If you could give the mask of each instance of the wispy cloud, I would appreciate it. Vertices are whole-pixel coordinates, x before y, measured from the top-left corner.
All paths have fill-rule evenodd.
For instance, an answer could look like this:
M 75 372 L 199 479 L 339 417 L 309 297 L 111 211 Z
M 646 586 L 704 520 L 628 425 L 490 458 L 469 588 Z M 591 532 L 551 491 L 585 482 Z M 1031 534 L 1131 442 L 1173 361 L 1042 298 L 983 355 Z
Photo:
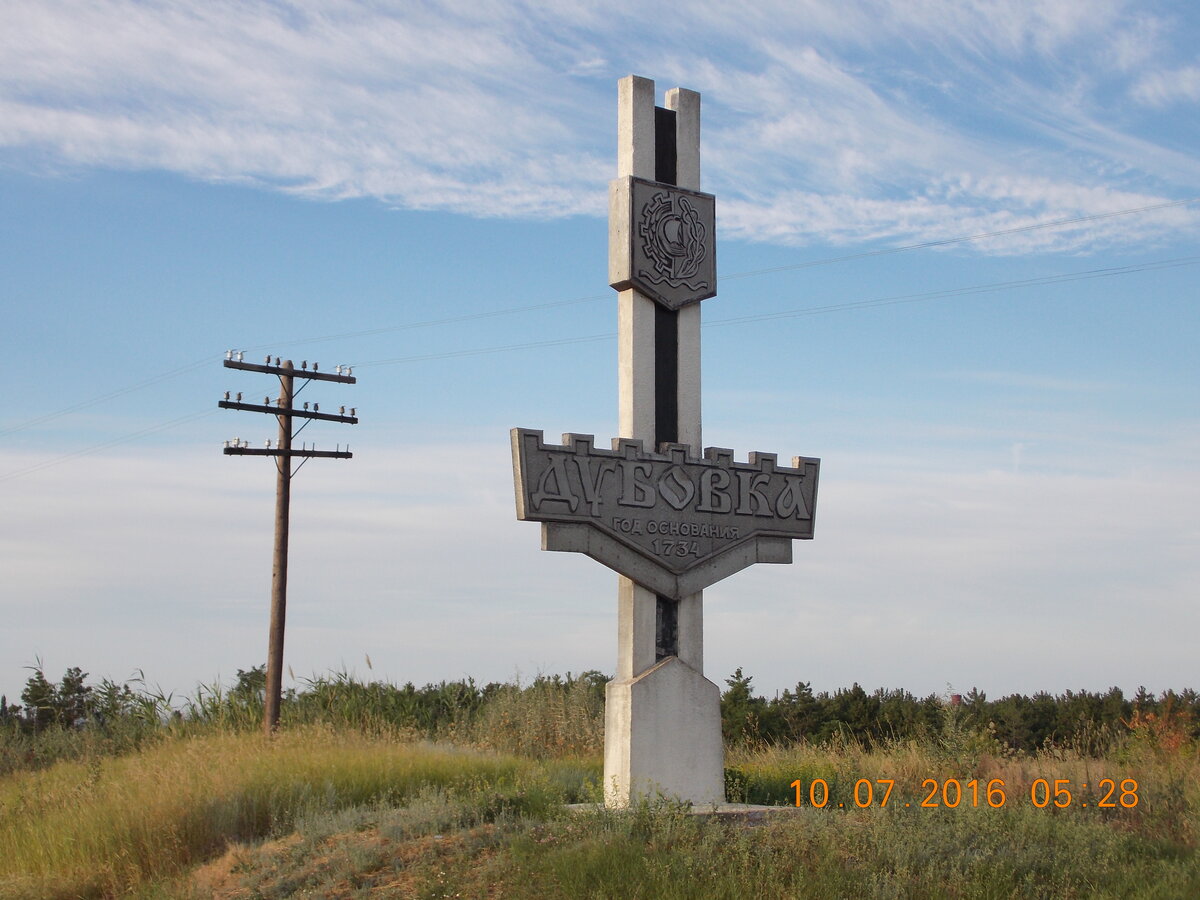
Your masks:
M 1143 76 L 1132 88 L 1133 96 L 1139 101 L 1155 107 L 1164 107 L 1179 103 L 1200 103 L 1200 66 L 1193 65 L 1174 70 L 1150 72 Z
M 286 4 L 214 2 L 191 6 L 153 2 L 50 0 L 9 9 L 0 39 L 0 159 L 11 165 L 169 170 L 199 179 L 244 182 L 321 198 L 375 197 L 392 204 L 484 216 L 550 217 L 604 213 L 604 184 L 612 171 L 613 81 L 632 70 L 704 92 L 707 186 L 720 193 L 723 227 L 733 236 L 791 244 L 923 240 L 1145 205 L 1195 194 L 1200 188 L 1194 129 L 1155 112 L 1200 97 L 1195 65 L 1155 68 L 1187 42 L 1188 31 L 1122 0 L 962 3 L 949 0 L 767 3 L 736 9 L 720 2 L 697 2 L 674 13 L 666 30 L 655 8 L 633 2 L 589 3 Z M 1190 209 L 1064 231 L 1049 230 L 979 245 L 984 251 L 1089 250 L 1162 238 L 1200 223 L 1200 215 Z

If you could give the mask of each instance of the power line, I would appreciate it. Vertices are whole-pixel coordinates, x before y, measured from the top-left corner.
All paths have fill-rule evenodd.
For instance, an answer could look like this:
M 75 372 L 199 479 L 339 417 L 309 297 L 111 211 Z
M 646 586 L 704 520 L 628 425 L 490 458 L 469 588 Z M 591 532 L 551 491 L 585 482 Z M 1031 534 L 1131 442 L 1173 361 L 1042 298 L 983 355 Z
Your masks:
M 1109 267 L 1023 279 L 973 285 L 950 289 L 853 301 L 705 322 L 703 328 L 729 326 L 776 319 L 791 318 L 873 307 L 995 292 L 1125 275 L 1200 264 L 1200 256 L 1187 256 L 1122 267 Z M 616 331 L 590 335 L 469 349 L 377 360 L 355 364 L 356 367 L 371 367 L 477 356 L 603 341 L 616 338 Z M 19 477 L 150 434 L 166 430 L 209 415 L 214 411 L 209 410 L 182 417 L 0 476 L 0 482 Z
M 1189 256 L 1123 267 L 1112 267 L 1000 282 L 987 283 L 942 290 L 853 301 L 704 322 L 704 328 L 743 324 L 774 319 L 791 318 L 864 308 L 922 301 L 1064 283 L 1200 264 L 1200 256 Z M 616 331 L 601 334 L 452 351 L 369 361 L 357 363 L 355 367 L 369 367 L 457 358 L 615 339 Z
M 758 314 L 728 319 L 706 322 L 703 327 L 715 327 L 813 315 L 855 309 L 906 303 L 1056 284 L 1200 264 L 1200 256 L 1190 256 L 1125 267 L 1113 267 L 1003 282 L 857 301 L 771 313 Z
M 1145 206 L 1044 222 L 949 238 L 808 261 L 718 276 L 718 283 L 766 274 L 828 265 L 871 257 L 971 242 L 988 238 L 1058 227 L 1182 206 L 1197 202 L 1200 198 L 1189 198 Z M 611 292 L 582 297 L 423 321 L 302 339 L 290 342 L 276 342 L 291 345 L 301 345 L 368 336 L 426 327 L 445 325 L 593 302 L 611 297 Z M 277 344 L 271 344 L 246 349 L 257 351 Z
M 442 318 L 329 335 L 306 338 L 285 343 L 289 346 L 297 346 L 330 341 L 372 336 L 386 333 L 467 322 L 586 303 L 604 299 L 611 294 L 598 294 L 565 300 L 551 301 L 529 305 Z M 250 351 L 257 352 L 276 344 L 244 348 Z
M 539 349 L 549 347 L 603 341 L 617 337 L 617 332 L 606 332 L 599 334 L 578 337 L 547 340 L 443 352 L 414 356 L 392 358 L 354 364 L 356 368 L 439 360 L 493 354 L 520 350 Z
M 41 470 L 84 456 L 128 442 L 137 438 L 164 431 L 212 415 L 216 409 L 207 409 L 155 425 L 48 460 L 0 476 L 0 483 L 34 473 Z
M 338 366 L 334 373 L 317 371 L 317 363 L 309 371 L 307 361 L 303 361 L 298 371 L 290 358 L 277 365 L 246 363 L 239 352 L 236 359 L 227 358 L 222 365 L 226 368 L 276 376 L 280 383 L 280 395 L 273 405 L 265 397 L 263 405 L 243 403 L 239 392 L 236 401 L 224 400 L 218 402 L 218 407 L 265 414 L 277 419 L 278 437 L 276 448 L 251 449 L 237 440 L 233 446 L 226 442 L 224 455 L 251 455 L 272 457 L 276 463 L 276 502 L 272 567 L 272 582 L 268 656 L 266 670 L 263 725 L 266 736 L 270 738 L 278 727 L 280 712 L 288 577 L 291 481 L 299 468 L 293 469 L 293 459 L 301 458 L 300 468 L 312 458 L 353 458 L 349 450 L 321 451 L 294 448 L 294 438 L 311 422 L 321 420 L 353 425 L 359 423 L 353 407 L 350 416 L 344 416 L 344 406 L 338 414 L 320 413 L 316 403 L 310 413 L 308 401 L 297 409 L 295 382 L 298 377 L 304 382 L 301 389 L 312 381 L 329 382 L 345 385 L 356 383 L 356 379 Z M 296 420 L 301 420 L 305 423 L 296 429 Z
M 755 276 L 822 266 L 872 257 L 971 242 L 992 237 L 997 237 L 1185 206 L 1197 202 L 1200 198 L 1184 199 L 979 233 L 802 262 L 735 273 L 718 277 L 722 282 Z M 254 352 L 282 345 L 299 346 L 466 322 L 587 303 L 607 298 L 612 294 L 602 293 L 581 297 L 381 327 L 316 336 L 290 341 L 277 341 L 243 349 Z M 9 435 L 176 377 L 211 363 L 210 356 L 170 371 L 0 430 L 0 436 Z M 464 352 L 463 356 L 502 351 L 505 347 Z M 576 343 L 604 338 L 596 336 L 591 338 L 569 339 L 565 343 Z M 514 345 L 514 348 L 534 347 L 553 344 Z M 424 359 L 428 357 L 410 357 L 401 361 Z M 427 358 L 447 358 L 441 355 L 433 355 Z M 387 363 L 380 361 L 366 365 Z
M 118 389 L 34 418 L 4 429 L 0 430 L 0 436 L 15 433 L 37 425 L 42 424 L 100 403 L 125 395 L 211 364 L 212 357 L 208 356 L 204 358 L 123 388 Z

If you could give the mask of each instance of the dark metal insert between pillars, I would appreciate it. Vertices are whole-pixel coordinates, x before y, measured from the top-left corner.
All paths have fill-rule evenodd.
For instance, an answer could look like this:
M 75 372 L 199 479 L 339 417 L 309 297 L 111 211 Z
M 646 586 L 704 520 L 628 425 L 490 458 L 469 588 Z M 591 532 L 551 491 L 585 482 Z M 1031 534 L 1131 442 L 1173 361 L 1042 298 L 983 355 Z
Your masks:
M 678 313 L 655 303 L 655 448 L 664 443 L 677 443 L 679 438 L 678 417 Z M 673 185 L 677 184 L 676 112 L 655 106 L 655 181 Z M 678 600 L 658 594 L 656 608 L 656 660 L 678 655 Z

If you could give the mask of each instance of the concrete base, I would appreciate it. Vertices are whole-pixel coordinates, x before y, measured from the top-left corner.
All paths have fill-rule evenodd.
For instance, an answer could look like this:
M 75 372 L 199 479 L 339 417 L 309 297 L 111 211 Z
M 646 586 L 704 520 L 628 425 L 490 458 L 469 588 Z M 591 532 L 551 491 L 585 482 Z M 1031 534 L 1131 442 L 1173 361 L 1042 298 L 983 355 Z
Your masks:
M 683 811 L 693 816 L 705 818 L 714 818 L 721 821 L 732 821 L 750 825 L 755 825 L 782 818 L 811 814 L 811 808 L 800 809 L 790 806 L 772 806 L 745 804 L 724 803 L 699 807 L 690 807 Z M 578 803 L 565 806 L 569 811 L 575 813 L 598 813 L 609 809 L 604 804 L 594 803 Z
M 720 692 L 716 685 L 676 657 L 668 657 L 630 680 L 613 680 L 606 685 L 605 761 L 604 776 L 605 804 L 611 808 L 623 808 L 642 798 L 651 799 L 661 796 L 702 807 L 724 806 L 724 761 L 720 711 Z

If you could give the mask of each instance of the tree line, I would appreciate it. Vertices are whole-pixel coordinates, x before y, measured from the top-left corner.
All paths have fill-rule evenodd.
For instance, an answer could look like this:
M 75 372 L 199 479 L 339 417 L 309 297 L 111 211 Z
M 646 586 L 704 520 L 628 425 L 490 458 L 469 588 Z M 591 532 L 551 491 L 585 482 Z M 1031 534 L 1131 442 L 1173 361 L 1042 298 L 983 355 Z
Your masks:
M 831 692 L 814 692 L 807 681 L 769 698 L 755 694 L 752 677 L 739 668 L 725 682 L 721 703 L 723 733 L 729 745 L 852 742 L 867 747 L 902 741 L 934 742 L 948 733 L 974 734 L 1012 752 L 1033 752 L 1051 747 L 1068 747 L 1085 755 L 1103 755 L 1131 733 L 1149 734 L 1158 740 L 1190 741 L 1200 737 L 1200 695 L 1191 689 L 1153 694 L 1142 687 L 1130 698 L 1115 686 L 1103 692 L 1012 694 L 993 701 L 976 688 L 960 695 L 917 697 L 905 690 L 879 688 L 869 693 L 858 684 Z M 0 731 L 31 736 L 50 731 L 109 730 L 133 726 L 152 730 L 177 722 L 209 722 L 257 728 L 265 682 L 263 666 L 240 670 L 232 687 L 206 687 L 180 702 L 147 687 L 141 678 L 121 685 L 106 679 L 92 685 L 79 667 L 68 668 L 59 681 L 50 681 L 40 665 L 33 669 L 17 705 L 0 696 Z M 364 682 L 344 673 L 308 680 L 285 693 L 284 706 L 292 721 L 321 721 L 350 726 L 380 725 L 405 728 L 434 736 L 475 718 L 496 697 L 526 690 L 568 694 L 581 699 L 600 714 L 607 675 L 591 670 L 578 675 L 539 676 L 527 685 L 497 683 L 478 685 L 471 679 L 423 685 Z
M 752 679 L 739 668 L 727 681 L 722 698 L 723 731 L 727 742 L 783 744 L 801 741 L 851 740 L 863 746 L 898 741 L 932 739 L 950 730 L 979 734 L 1012 751 L 1032 752 L 1049 747 L 1068 747 L 1088 755 L 1102 755 L 1124 736 L 1139 731 L 1191 740 L 1200 737 L 1200 696 L 1194 689 L 1168 690 L 1156 696 L 1142 686 L 1131 698 L 1116 686 L 1103 692 L 1069 691 L 1055 695 L 1044 691 L 1028 696 L 1014 693 L 993 701 L 975 687 L 965 694 L 915 696 L 905 690 L 880 688 L 869 693 L 858 684 L 831 692 L 814 692 L 807 681 L 770 699 L 753 694 Z

